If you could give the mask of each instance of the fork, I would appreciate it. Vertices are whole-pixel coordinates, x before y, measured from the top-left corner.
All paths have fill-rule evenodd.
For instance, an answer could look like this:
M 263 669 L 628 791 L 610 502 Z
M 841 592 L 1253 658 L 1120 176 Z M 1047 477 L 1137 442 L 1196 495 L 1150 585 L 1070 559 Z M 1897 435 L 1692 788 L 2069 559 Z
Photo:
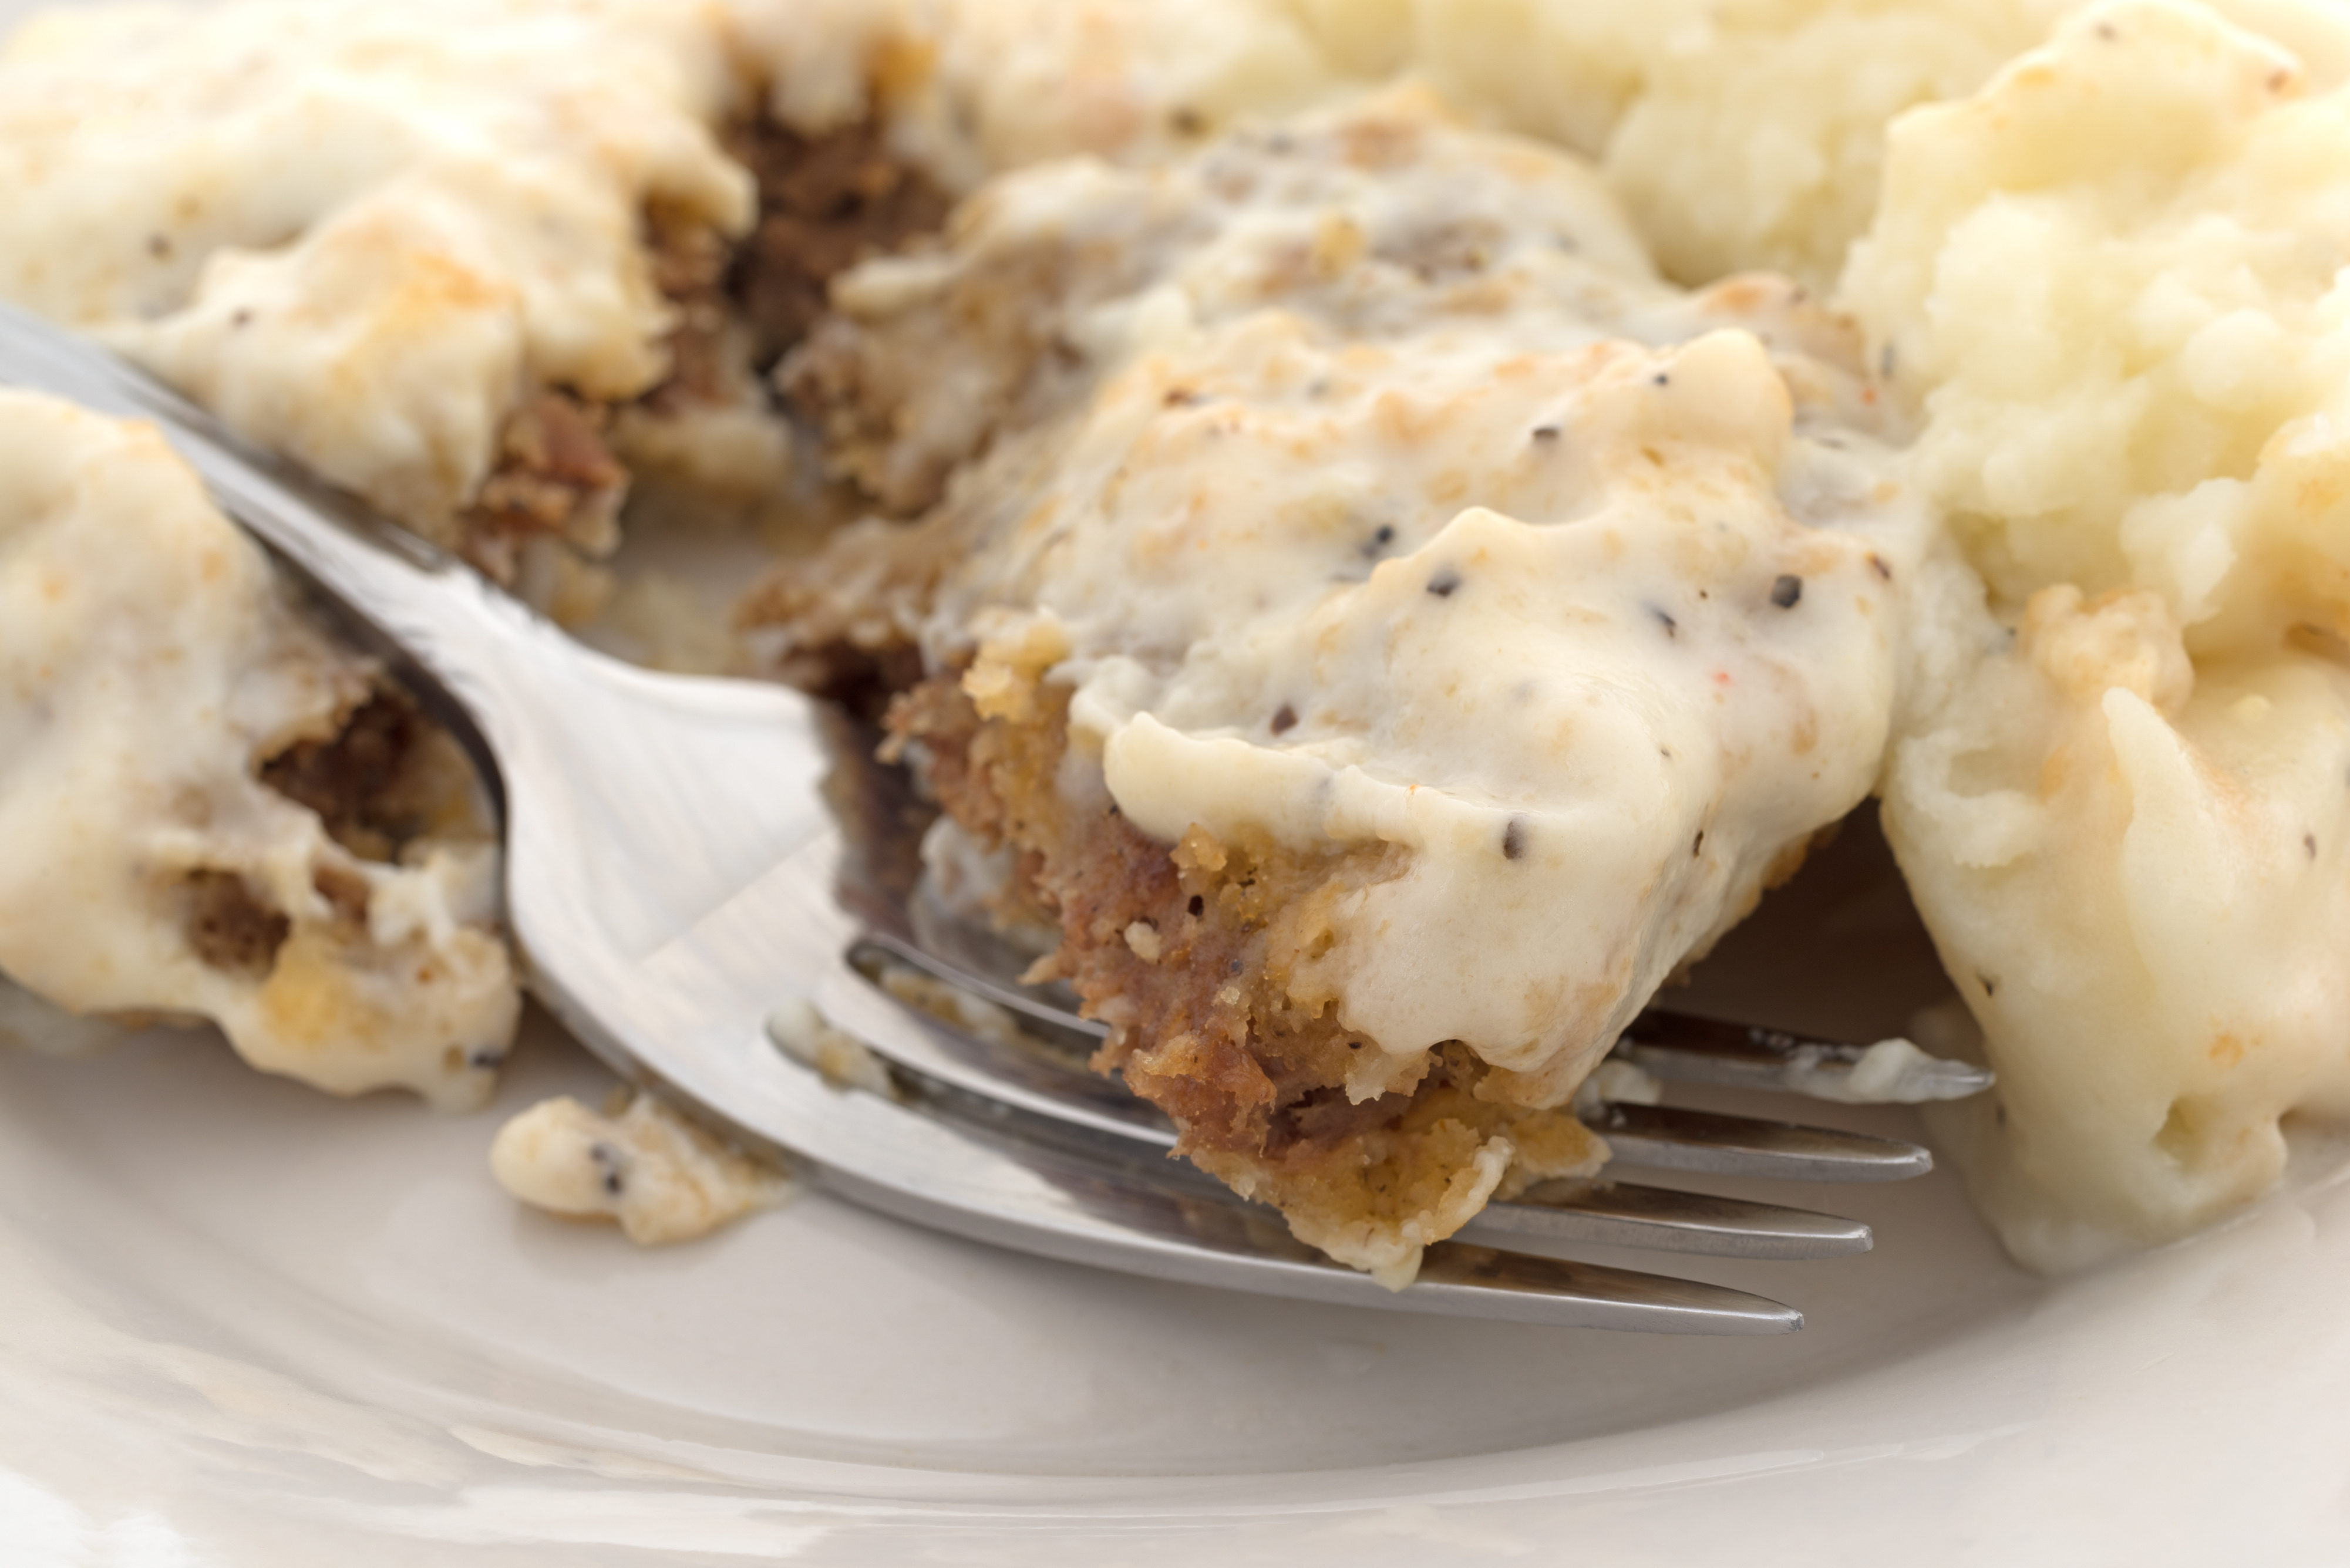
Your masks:
M 1785 1333 L 1803 1326 L 1799 1311 L 1740 1290 L 1549 1256 L 1573 1245 L 1608 1242 L 1760 1257 L 1834 1256 L 1870 1245 L 1866 1225 L 1798 1210 L 1607 1182 L 1534 1202 L 1492 1205 L 1453 1241 L 1430 1248 L 1417 1282 L 1394 1293 L 1293 1240 L 1279 1217 L 1165 1155 L 1174 1132 L 1147 1106 L 1062 1056 L 992 1045 L 894 1001 L 870 978 L 895 962 L 1008 1010 L 1035 1035 L 1081 1043 L 1099 1029 L 1047 998 L 941 957 L 889 916 L 859 918 L 836 896 L 846 853 L 817 788 L 829 764 L 818 705 L 777 685 L 653 674 L 588 649 L 469 569 L 282 461 L 254 452 L 145 373 L 64 330 L 0 305 L 0 380 L 154 424 L 202 476 L 224 511 L 273 549 L 361 642 L 381 655 L 476 757 L 504 826 L 507 920 L 530 992 L 608 1064 L 745 1145 L 793 1161 L 844 1199 L 959 1236 L 1076 1263 L 1307 1301 L 1615 1329 L 1718 1334 Z M 1592 1113 L 1621 1159 L 1707 1172 L 1879 1180 L 1923 1172 L 1928 1151 L 1894 1140 L 1620 1104 Z M 1686 1021 L 1629 1048 L 1650 1071 L 1786 1084 L 1791 1052 L 1835 1071 L 1837 1048 Z M 892 1064 L 892 1094 L 843 1090 L 775 1044 L 767 1025 L 784 1006 L 808 1006 Z M 1982 1086 L 1981 1071 L 1948 1063 L 1947 1093 Z

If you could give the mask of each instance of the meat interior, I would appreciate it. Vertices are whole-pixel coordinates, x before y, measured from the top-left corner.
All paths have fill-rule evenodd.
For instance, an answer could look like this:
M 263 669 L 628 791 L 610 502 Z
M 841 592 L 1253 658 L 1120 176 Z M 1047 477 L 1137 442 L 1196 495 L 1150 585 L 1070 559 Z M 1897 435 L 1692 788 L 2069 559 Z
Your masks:
M 269 790 L 317 815 L 328 836 L 359 862 L 397 864 L 411 843 L 435 836 L 474 837 L 483 832 L 472 765 L 451 736 L 423 715 L 409 696 L 387 683 L 346 712 L 329 736 L 296 741 L 255 763 L 255 775 Z M 180 889 L 182 927 L 192 953 L 223 973 L 257 980 L 269 975 L 294 929 L 288 915 L 244 877 L 233 870 L 202 867 L 184 876 Z M 347 867 L 324 861 L 317 870 L 317 890 L 354 940 L 365 927 L 371 893 L 366 879 Z
M 655 283 L 675 311 L 668 348 L 671 373 L 659 385 L 626 405 L 599 401 L 564 387 L 544 389 L 519 406 L 503 431 L 499 461 L 461 523 L 458 553 L 494 579 L 512 586 L 529 574 L 531 558 L 553 547 L 567 559 L 593 562 L 611 554 L 632 475 L 618 427 L 624 419 L 672 427 L 713 415 L 753 413 L 780 422 L 767 375 L 820 319 L 832 277 L 854 264 L 934 231 L 943 220 L 948 199 L 926 176 L 889 154 L 870 119 L 813 137 L 764 117 L 733 127 L 725 147 L 752 176 L 759 197 L 756 225 L 738 240 L 660 210 L 644 217 Z M 593 595 L 567 606 L 560 587 L 540 586 L 536 597 L 568 620 L 593 609 Z

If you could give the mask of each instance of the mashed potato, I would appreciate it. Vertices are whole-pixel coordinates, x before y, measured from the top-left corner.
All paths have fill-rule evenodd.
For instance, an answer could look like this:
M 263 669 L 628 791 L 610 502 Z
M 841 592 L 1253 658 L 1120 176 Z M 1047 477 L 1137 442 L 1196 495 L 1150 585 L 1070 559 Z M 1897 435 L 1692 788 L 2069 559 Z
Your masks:
M 1773 269 L 1825 288 L 1838 276 L 1848 244 L 1866 228 L 1877 202 L 1886 123 L 1908 108 L 1971 93 L 2014 55 L 2037 45 L 2081 0 L 1657 0 L 1633 6 L 1579 0 L 1291 0 L 1336 67 L 1365 76 L 1415 71 L 1463 109 L 1498 125 L 1559 141 L 1600 161 L 1668 277 L 1694 286 L 1739 270 Z M 2297 51 L 2314 81 L 2331 85 L 2350 73 L 2350 26 L 2305 0 L 2221 0 L 2217 9 Z
M 1916 112 L 1893 127 L 1882 213 L 1855 256 L 1845 291 L 1923 416 L 1911 470 L 1941 504 L 1988 594 L 1959 586 L 1915 634 L 1949 661 L 1890 757 L 1885 819 L 1906 873 L 2002 1075 L 1996 1106 L 1970 1112 L 1979 1187 L 2018 1255 L 2054 1267 L 2178 1234 L 2267 1187 L 2282 1168 L 2281 1114 L 2350 1110 L 2350 94 L 2313 93 L 2294 55 L 2197 6 L 2137 2 L 2087 12 L 1969 101 Z
M 2067 0 L 1668 0 L 1631 7 L 1571 0 L 1293 0 L 1335 61 L 1360 71 L 1415 70 L 1462 109 L 1500 126 L 1558 140 L 1601 161 L 1669 277 L 1695 286 L 1736 271 L 1767 267 L 1822 287 L 1835 279 L 1849 241 L 1866 227 L 1876 196 L 1884 123 L 1905 108 L 1971 91 L 2013 54 L 2040 41 Z

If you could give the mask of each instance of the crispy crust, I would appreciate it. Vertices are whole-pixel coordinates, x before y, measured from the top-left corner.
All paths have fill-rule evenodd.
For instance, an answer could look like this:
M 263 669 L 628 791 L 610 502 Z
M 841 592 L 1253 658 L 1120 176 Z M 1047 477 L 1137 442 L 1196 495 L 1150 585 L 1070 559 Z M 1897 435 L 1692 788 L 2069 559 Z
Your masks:
M 1492 1197 L 1509 1197 L 1534 1179 L 1591 1174 L 1606 1158 L 1606 1147 L 1568 1112 L 1511 1105 L 1498 1096 L 1503 1080 L 1459 1043 L 1448 1043 L 1398 1069 L 1374 1042 L 1339 1023 L 1335 997 L 1310 994 L 1297 981 L 1297 966 L 1336 940 L 1329 916 L 1347 892 L 1401 872 L 1404 852 L 1386 845 L 1305 857 L 1265 841 L 1223 844 L 1195 826 L 1172 847 L 1139 833 L 1104 794 L 1097 805 L 1072 806 L 1059 784 L 1068 747 L 1064 690 L 1037 685 L 1020 717 L 983 717 L 958 674 L 926 680 L 895 702 L 888 718 L 896 753 L 919 748 L 924 776 L 943 808 L 983 845 L 1011 845 L 1036 903 L 1058 914 L 1063 943 L 1034 976 L 1065 978 L 1113 1033 L 1095 1062 L 1167 1112 L 1182 1132 L 1178 1149 L 1243 1193 L 1274 1203 L 1302 1239 L 1399 1282 L 1416 1267 L 1419 1247 L 1450 1234 Z M 1387 1089 L 1357 1100 L 1367 1078 Z

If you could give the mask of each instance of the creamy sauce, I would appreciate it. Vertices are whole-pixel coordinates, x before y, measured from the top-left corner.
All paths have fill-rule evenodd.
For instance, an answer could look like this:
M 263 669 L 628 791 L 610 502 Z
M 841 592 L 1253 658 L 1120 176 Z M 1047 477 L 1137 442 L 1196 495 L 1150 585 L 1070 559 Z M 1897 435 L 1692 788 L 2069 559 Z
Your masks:
M 613 1220 L 630 1241 L 648 1246 L 691 1240 L 750 1213 L 780 1206 L 796 1194 L 795 1184 L 778 1166 L 745 1154 L 686 1118 L 653 1096 L 623 1092 L 626 1104 L 598 1114 L 567 1096 L 545 1100 L 506 1122 L 493 1143 L 489 1162 L 496 1180 L 516 1198 L 549 1212 L 570 1218 Z

